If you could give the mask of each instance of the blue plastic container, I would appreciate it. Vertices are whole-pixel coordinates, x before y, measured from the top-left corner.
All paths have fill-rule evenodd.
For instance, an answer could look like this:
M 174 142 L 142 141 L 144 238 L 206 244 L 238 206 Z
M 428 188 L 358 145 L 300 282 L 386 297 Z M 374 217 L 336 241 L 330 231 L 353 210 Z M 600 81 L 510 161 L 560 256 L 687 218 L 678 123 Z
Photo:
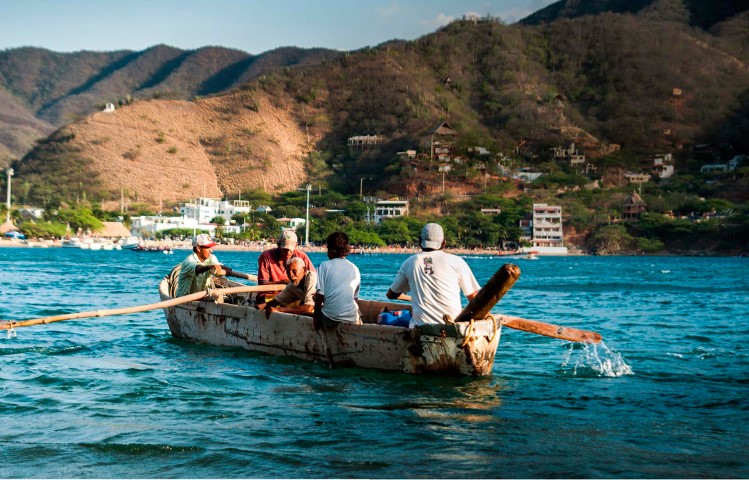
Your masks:
M 378 324 L 395 326 L 404 327 L 408 327 L 411 319 L 411 311 L 407 310 L 398 310 L 400 311 L 383 312 L 378 315 Z

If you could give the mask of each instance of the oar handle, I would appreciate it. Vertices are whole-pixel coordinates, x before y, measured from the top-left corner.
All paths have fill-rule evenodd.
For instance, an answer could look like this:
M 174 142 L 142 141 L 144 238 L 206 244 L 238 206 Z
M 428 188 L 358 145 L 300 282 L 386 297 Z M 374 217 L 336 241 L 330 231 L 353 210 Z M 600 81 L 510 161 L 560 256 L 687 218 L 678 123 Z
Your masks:
M 169 307 L 192 301 L 200 300 L 209 295 L 208 291 L 202 291 L 191 294 L 156 303 L 125 308 L 104 310 L 99 310 L 38 318 L 16 322 L 14 321 L 9 321 L 0 325 L 0 330 L 8 330 L 12 328 L 23 327 L 60 321 L 74 319 L 119 315 L 141 312 Z M 268 285 L 266 286 L 246 286 L 214 289 L 210 292 L 210 296 L 223 295 L 238 293 L 259 292 L 278 291 L 277 285 Z
M 238 271 L 232 269 L 231 273 L 230 273 L 226 276 L 230 276 L 247 280 L 257 282 L 257 276 L 255 275 L 250 274 Z

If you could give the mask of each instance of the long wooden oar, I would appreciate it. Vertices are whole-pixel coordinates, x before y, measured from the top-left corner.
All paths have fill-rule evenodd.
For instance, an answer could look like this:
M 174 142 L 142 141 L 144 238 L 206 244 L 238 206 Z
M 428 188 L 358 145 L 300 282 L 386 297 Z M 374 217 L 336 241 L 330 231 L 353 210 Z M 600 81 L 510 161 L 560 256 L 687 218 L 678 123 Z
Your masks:
M 514 329 L 569 341 L 583 343 L 601 343 L 602 337 L 599 333 L 568 327 L 564 327 L 548 323 L 500 314 L 499 317 L 501 325 Z M 411 297 L 402 293 L 397 300 L 411 301 Z
M 564 327 L 538 321 L 525 319 L 520 317 L 501 315 L 499 316 L 501 325 L 511 328 L 528 332 L 569 341 L 583 343 L 601 343 L 602 337 L 599 333 L 567 327 Z
M 245 279 L 257 283 L 258 277 L 255 275 L 250 274 L 233 270 L 232 269 L 232 273 L 228 275 L 233 277 Z
M 520 268 L 513 264 L 505 264 L 497 270 L 497 271 L 491 278 L 454 320 L 456 323 L 461 322 L 467 322 L 473 319 L 482 319 L 486 317 L 494 306 L 509 290 L 515 283 L 520 275 Z
M 506 293 L 514 285 L 520 274 L 520 269 L 512 264 L 506 264 L 501 267 L 469 303 L 455 320 L 455 322 L 486 318 L 493 307 Z M 574 342 L 587 343 L 598 343 L 603 339 L 599 333 L 567 327 L 563 327 L 547 323 L 515 317 L 500 315 L 500 324 L 514 329 Z M 397 299 L 411 301 L 411 297 L 402 294 Z
M 193 301 L 199 300 L 207 296 L 213 296 L 237 293 L 259 292 L 278 291 L 278 285 L 264 285 L 262 286 L 248 286 L 214 289 L 209 292 L 203 291 L 169 300 L 151 304 L 115 309 L 90 311 L 54 316 L 44 317 L 16 322 L 10 321 L 0 325 L 0 330 L 8 330 L 14 328 L 45 324 L 66 320 L 128 314 L 170 307 L 176 305 Z

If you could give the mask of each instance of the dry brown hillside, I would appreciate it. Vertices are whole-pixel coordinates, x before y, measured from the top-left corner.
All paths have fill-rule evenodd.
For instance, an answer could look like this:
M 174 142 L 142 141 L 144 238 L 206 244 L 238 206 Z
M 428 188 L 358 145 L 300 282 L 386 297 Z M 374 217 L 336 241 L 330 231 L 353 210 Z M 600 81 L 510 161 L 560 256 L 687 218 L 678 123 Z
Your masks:
M 116 192 L 123 190 L 130 200 L 155 205 L 162 201 L 167 205 L 199 196 L 217 197 L 259 187 L 270 192 L 288 191 L 304 183 L 306 178 L 303 160 L 317 138 L 307 136 L 290 113 L 291 109 L 277 108 L 260 92 L 241 92 L 234 94 L 194 101 L 158 100 L 137 102 L 110 112 L 99 112 L 67 127 L 75 136 L 71 143 L 80 149 L 81 158 L 90 159 L 90 171 L 99 175 L 108 190 Z M 103 202 L 103 207 L 115 209 L 119 206 L 119 195 L 115 195 L 108 201 Z

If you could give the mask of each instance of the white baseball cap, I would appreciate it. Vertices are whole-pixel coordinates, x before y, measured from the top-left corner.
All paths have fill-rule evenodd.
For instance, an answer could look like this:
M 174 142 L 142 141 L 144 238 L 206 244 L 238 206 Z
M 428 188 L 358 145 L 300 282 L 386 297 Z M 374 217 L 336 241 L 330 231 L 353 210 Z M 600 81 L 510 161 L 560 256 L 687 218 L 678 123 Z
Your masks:
M 209 234 L 200 234 L 193 238 L 192 243 L 193 247 L 212 247 L 218 245 L 211 238 Z
M 421 245 L 424 248 L 440 249 L 444 240 L 444 232 L 442 226 L 436 223 L 428 223 L 423 228 L 420 235 Z

